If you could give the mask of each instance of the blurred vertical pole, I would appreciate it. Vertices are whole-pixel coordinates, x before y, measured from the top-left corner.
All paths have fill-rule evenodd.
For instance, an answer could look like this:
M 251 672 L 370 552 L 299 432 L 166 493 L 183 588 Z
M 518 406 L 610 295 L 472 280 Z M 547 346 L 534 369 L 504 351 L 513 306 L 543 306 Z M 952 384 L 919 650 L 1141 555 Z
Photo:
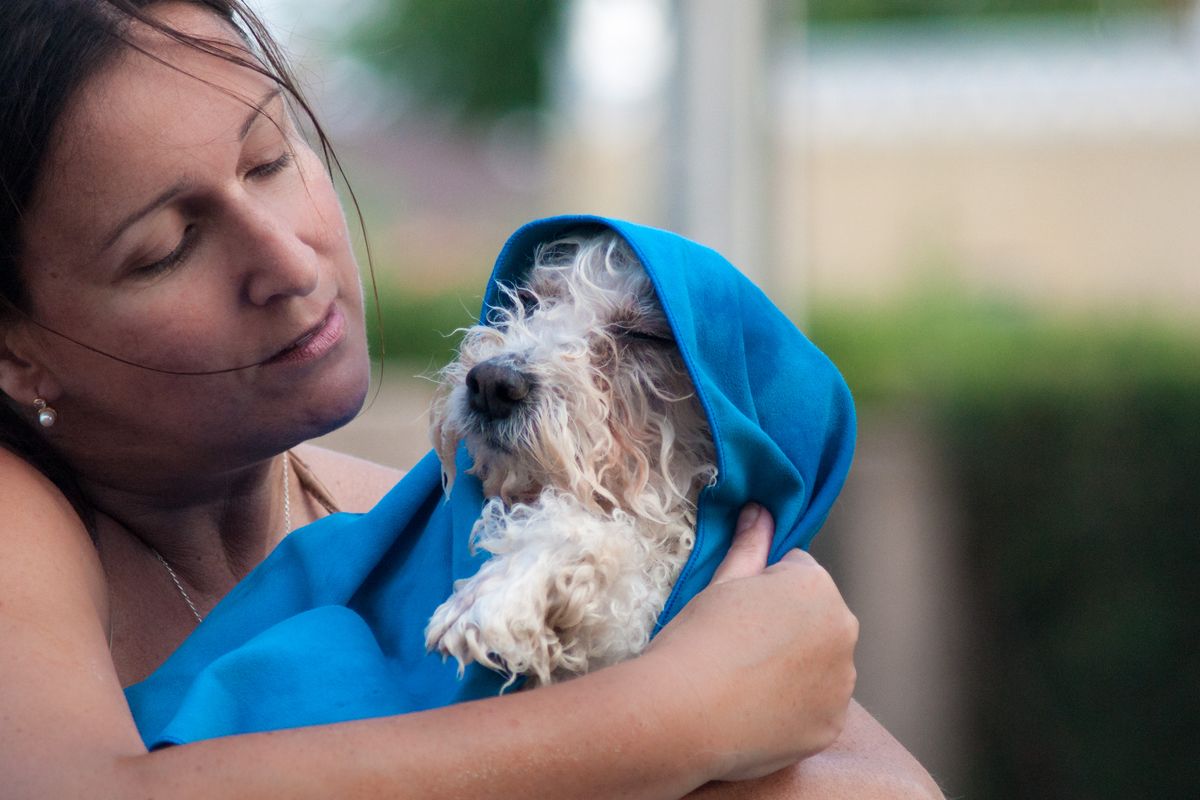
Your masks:
M 677 64 L 669 88 L 671 111 L 671 150 L 667 159 L 667 204 L 668 226 L 722 252 L 769 293 L 778 286 L 770 252 L 772 203 L 767 179 L 770 146 L 767 59 L 767 33 L 771 0 L 672 0 L 672 14 L 677 37 Z
M 552 132 L 551 209 L 558 212 L 567 209 L 611 215 L 655 225 L 666 225 L 664 187 L 668 171 L 660 166 L 667 158 L 664 131 L 667 124 L 667 82 L 674 58 L 675 45 L 670 16 L 671 0 L 571 0 L 567 6 L 552 88 L 555 112 Z

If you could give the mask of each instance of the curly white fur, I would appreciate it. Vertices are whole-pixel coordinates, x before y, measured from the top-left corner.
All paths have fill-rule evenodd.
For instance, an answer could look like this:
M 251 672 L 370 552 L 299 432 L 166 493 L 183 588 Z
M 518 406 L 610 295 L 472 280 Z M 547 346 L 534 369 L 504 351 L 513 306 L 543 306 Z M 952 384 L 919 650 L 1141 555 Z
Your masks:
M 525 675 L 543 684 L 632 656 L 645 647 L 671 587 L 694 544 L 696 498 L 701 488 L 715 479 L 713 447 L 706 420 L 647 276 L 626 243 L 614 234 L 562 239 L 539 248 L 526 286 L 504 288 L 505 305 L 492 311 L 489 325 L 467 329 L 457 360 L 445 369 L 433 410 L 432 436 L 449 488 L 454 478 L 454 452 L 465 440 L 488 501 L 472 533 L 472 545 L 492 554 L 474 577 L 456 582 L 453 594 L 434 614 L 426 629 L 427 645 L 464 663 L 474 660 L 511 676 Z M 471 372 L 478 364 L 518 373 L 522 395 L 500 419 L 480 409 L 479 386 Z

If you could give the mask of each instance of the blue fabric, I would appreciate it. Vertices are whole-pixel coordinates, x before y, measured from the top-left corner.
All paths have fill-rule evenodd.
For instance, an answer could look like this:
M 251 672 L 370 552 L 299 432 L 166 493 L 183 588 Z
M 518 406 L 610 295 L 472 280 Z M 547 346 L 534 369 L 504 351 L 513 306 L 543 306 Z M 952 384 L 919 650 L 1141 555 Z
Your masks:
M 457 479 L 449 499 L 443 497 L 438 461 L 429 453 L 369 514 L 335 514 L 294 532 L 224 599 L 160 669 L 125 693 L 145 742 L 152 748 L 219 736 L 411 712 L 497 694 L 503 678 L 472 664 L 460 680 L 455 663 L 424 652 L 424 622 L 450 593 L 453 581 L 471 575 L 482 559 L 468 554 L 467 538 L 483 502 L 478 482 L 466 474 L 470 458 L 460 449 Z M 663 625 L 708 583 L 730 543 L 736 517 L 743 503 L 755 499 L 769 508 L 777 523 L 772 562 L 794 547 L 806 547 L 825 519 L 850 467 L 854 438 L 854 412 L 849 391 L 835 368 L 751 282 L 717 253 L 673 234 L 616 220 L 578 216 L 535 221 L 517 231 L 502 250 L 485 297 L 484 311 L 499 300 L 496 281 L 518 282 L 531 264 L 535 245 L 585 226 L 611 227 L 629 242 L 650 274 L 710 421 L 717 452 L 719 479 L 700 496 L 696 545 L 659 620 Z

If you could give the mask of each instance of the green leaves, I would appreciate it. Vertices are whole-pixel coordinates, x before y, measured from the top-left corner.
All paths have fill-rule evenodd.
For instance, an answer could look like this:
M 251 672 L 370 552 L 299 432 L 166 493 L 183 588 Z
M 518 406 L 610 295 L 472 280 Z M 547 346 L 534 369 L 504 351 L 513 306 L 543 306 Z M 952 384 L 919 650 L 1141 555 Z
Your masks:
M 549 53 L 565 4 L 564 0 L 377 0 L 378 8 L 352 36 L 353 51 L 410 94 L 420 104 L 438 108 L 468 122 L 485 122 L 512 111 L 536 108 L 541 104 L 546 90 Z

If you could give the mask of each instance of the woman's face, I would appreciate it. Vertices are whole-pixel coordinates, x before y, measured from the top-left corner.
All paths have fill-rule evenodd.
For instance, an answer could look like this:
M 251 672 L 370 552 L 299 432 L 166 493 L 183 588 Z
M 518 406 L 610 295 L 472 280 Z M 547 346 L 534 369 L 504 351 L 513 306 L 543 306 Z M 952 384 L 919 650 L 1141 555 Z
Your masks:
M 61 422 L 50 432 L 72 459 L 112 468 L 133 456 L 218 463 L 269 453 L 335 427 L 358 412 L 369 380 L 360 283 L 339 202 L 321 162 L 297 134 L 277 86 L 254 72 L 143 30 L 135 39 L 167 64 L 127 48 L 122 57 L 82 86 L 62 119 L 23 231 L 22 271 L 34 320 L 82 342 L 135 363 L 164 370 L 200 372 L 258 363 L 249 369 L 208 376 L 169 375 L 127 366 L 30 326 L 28 330 Z M 168 2 L 155 12 L 172 25 L 240 51 L 243 45 L 226 23 L 196 6 Z

